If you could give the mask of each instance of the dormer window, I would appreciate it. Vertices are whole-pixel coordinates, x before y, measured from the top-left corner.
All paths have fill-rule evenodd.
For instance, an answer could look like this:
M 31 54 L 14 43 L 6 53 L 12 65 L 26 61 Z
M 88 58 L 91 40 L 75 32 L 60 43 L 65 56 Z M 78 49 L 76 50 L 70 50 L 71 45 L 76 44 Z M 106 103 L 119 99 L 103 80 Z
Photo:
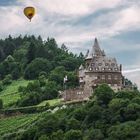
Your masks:
M 92 71 L 92 68 L 90 66 L 89 70 Z
M 106 68 L 102 68 L 102 71 L 106 70 L 104 69 Z
M 110 65 L 115 66 L 115 64 L 113 63 Z
M 94 69 L 97 71 L 100 69 L 96 68 Z
M 106 63 L 105 62 L 105 66 L 108 66 L 110 64 Z

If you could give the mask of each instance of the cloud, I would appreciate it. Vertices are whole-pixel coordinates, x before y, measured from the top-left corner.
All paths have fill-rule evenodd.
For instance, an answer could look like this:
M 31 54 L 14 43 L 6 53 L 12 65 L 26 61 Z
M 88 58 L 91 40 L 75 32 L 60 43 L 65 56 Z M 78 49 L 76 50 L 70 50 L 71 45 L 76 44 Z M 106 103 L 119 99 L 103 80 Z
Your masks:
M 100 0 L 45 0 L 16 0 L 15 3 L 8 2 L 6 6 L 6 1 L 0 1 L 0 38 L 4 38 L 10 34 L 14 36 L 22 35 L 29 34 L 27 35 L 33 34 L 37 36 L 40 35 L 45 39 L 49 36 L 54 37 L 57 41 L 60 46 L 64 42 L 68 47 L 68 48 L 74 52 L 78 52 L 82 51 L 85 53 L 87 49 L 90 49 L 93 43 L 94 37 L 98 37 L 101 44 L 102 48 L 104 47 L 107 52 L 122 58 L 123 60 L 130 52 L 134 53 L 140 51 L 140 42 L 133 42 L 133 44 L 130 44 L 128 38 L 124 40 L 123 36 L 121 36 L 123 32 L 130 34 L 134 31 L 140 31 L 140 0 L 104 0 L 106 1 Z M 137 82 L 139 71 L 135 71 L 140 68 L 140 64 L 133 60 L 133 64 L 129 64 L 129 60 L 125 60 L 125 64 L 129 66 L 125 71 L 127 76 L 133 79 Z M 27 21 L 29 20 L 23 15 L 23 9 L 27 6 L 34 6 L 36 9 L 36 14 L 31 23 Z M 132 65 L 135 65 L 134 69 L 130 69 Z M 123 37 L 119 39 L 115 37 L 118 36 Z M 121 54 L 124 53 L 124 55 Z
M 63 15 L 70 16 L 81 16 L 86 15 L 101 9 L 106 8 L 114 8 L 116 6 L 121 4 L 121 0 L 106 0 L 106 2 L 104 2 L 101 0 L 94 0 L 94 3 L 93 0 L 68 0 L 70 1 L 65 0 L 61 0 L 61 3 L 60 0 L 52 0 L 42 1 L 30 0 L 26 0 L 22 3 L 34 5 L 38 8 L 40 8 L 46 11 L 46 12 Z
M 135 70 L 129 71 L 129 72 L 124 74 L 125 76 L 126 77 L 132 81 L 132 82 L 137 84 L 137 85 L 140 90 L 140 80 L 139 76 L 140 74 L 140 70 L 138 69 L 139 70 Z
M 124 70 L 123 73 L 126 74 L 137 72 L 140 72 L 140 68 L 138 68 L 136 69 Z
M 91 37 L 97 36 L 101 38 L 109 38 L 125 30 L 133 29 L 133 30 L 139 27 L 140 17 L 139 13 L 140 11 L 138 6 L 133 6 L 122 9 L 119 11 L 112 11 L 113 8 L 126 4 L 126 1 L 116 0 L 107 0 L 104 2 L 101 0 L 87 0 L 68 0 L 70 1 L 64 0 L 50 0 L 44 1 L 28 0 L 22 1 L 18 0 L 18 6 L 13 6 L 9 7 L 9 11 L 3 8 L 4 7 L 0 8 L 0 16 L 2 21 L 0 25 L 5 25 L 6 28 L 0 29 L 1 32 L 5 32 L 4 35 L 11 30 L 11 34 L 19 34 L 34 33 L 42 35 L 44 39 L 48 36 L 54 36 L 60 43 L 65 42 L 71 43 L 72 42 L 83 42 L 91 40 Z M 27 23 L 22 11 L 24 7 L 30 5 L 35 6 L 37 10 L 37 14 L 33 20 L 32 25 L 28 24 Z M 93 18 L 92 22 L 88 25 L 79 26 L 78 21 L 81 18 L 87 16 L 92 13 L 93 14 Z M 108 13 L 105 12 L 96 18 L 94 18 L 94 13 L 104 9 L 110 9 L 111 11 Z M 10 24 L 6 25 L 7 20 L 10 21 Z M 73 21 L 77 21 L 77 24 L 73 25 Z

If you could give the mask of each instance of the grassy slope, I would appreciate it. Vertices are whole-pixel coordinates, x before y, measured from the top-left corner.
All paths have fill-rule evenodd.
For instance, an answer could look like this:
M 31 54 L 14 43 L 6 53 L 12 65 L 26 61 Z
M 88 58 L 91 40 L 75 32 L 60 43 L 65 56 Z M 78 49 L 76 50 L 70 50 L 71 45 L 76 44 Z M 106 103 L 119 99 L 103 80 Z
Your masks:
M 51 106 L 59 105 L 61 103 L 61 99 L 54 99 L 52 100 L 46 100 L 37 105 L 38 106 L 45 106 L 47 102 L 48 104 L 49 102 L 50 107 Z
M 8 85 L 1 93 L 0 91 L 0 97 L 3 101 L 3 103 L 5 107 L 9 105 L 10 104 L 15 103 L 20 97 L 19 93 L 18 92 L 18 87 L 21 86 L 25 86 L 31 81 L 23 80 L 16 80 L 18 81 L 13 81 L 12 84 Z

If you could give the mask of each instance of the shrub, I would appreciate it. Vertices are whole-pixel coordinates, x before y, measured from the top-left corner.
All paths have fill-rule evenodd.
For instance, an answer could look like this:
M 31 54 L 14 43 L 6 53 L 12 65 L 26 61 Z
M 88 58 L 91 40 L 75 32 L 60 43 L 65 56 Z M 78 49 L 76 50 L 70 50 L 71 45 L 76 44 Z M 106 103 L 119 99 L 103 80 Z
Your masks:
M 9 75 L 6 75 L 3 81 L 4 86 L 5 85 L 8 85 L 12 83 L 12 78 L 11 74 L 7 74 Z
M 0 100 L 0 109 L 4 108 L 3 107 L 3 102 L 1 98 Z

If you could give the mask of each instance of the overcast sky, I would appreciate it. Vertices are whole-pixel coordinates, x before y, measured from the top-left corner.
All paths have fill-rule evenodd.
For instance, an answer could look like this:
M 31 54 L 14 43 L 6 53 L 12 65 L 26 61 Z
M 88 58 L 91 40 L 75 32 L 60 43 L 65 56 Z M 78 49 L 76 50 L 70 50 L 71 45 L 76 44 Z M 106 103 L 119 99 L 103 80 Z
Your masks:
M 45 41 L 49 37 L 54 37 L 56 40 L 59 46 L 64 42 L 69 49 L 69 50 L 75 53 L 81 52 L 86 53 L 87 49 L 90 49 L 94 42 L 94 38 L 97 37 L 101 48 L 104 49 L 107 55 L 116 57 L 119 63 L 123 64 L 123 74 L 138 85 L 140 88 L 140 0 L 0 0 L 0 38 L 5 38 L 10 34 L 13 36 L 25 35 L 26 34 L 31 35 L 33 34 L 37 36 L 40 34 Z M 31 22 L 23 15 L 23 9 L 27 6 L 34 6 L 36 9 L 36 14 Z

